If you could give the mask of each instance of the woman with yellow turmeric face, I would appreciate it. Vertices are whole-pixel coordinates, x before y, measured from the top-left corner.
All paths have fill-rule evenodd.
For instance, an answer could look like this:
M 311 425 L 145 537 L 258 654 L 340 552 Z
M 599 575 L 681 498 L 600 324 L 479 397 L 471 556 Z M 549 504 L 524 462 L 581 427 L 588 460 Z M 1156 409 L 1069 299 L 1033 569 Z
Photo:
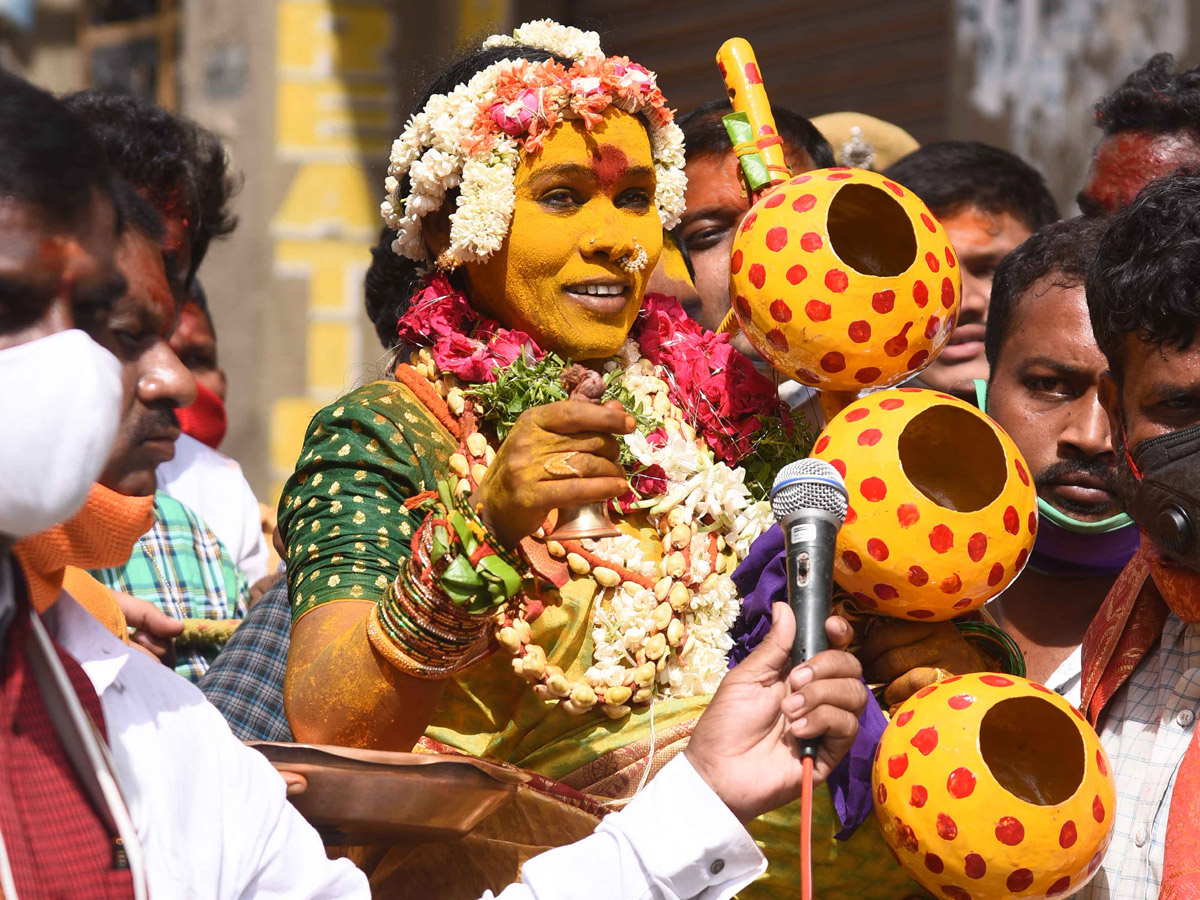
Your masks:
M 622 57 L 604 58 L 595 36 L 543 22 L 523 26 L 440 77 L 394 146 L 382 214 L 397 236 L 392 249 L 411 264 L 411 298 L 396 327 L 402 344 L 417 349 L 386 378 L 346 394 L 315 416 L 279 509 L 294 620 L 284 701 L 296 740 L 390 750 L 429 749 L 500 760 L 554 779 L 598 802 L 585 810 L 523 795 L 458 844 L 424 846 L 405 861 L 386 859 L 375 873 L 376 895 L 474 896 L 509 883 L 521 862 L 549 844 L 567 843 L 592 831 L 602 804 L 631 798 L 646 774 L 679 753 L 724 672 L 738 600 L 729 575 L 772 518 L 736 472 L 743 434 L 776 424 L 785 413 L 767 382 L 757 420 L 745 413 L 754 385 L 737 382 L 738 433 L 684 413 L 676 401 L 689 376 L 670 367 L 668 355 L 690 346 L 689 367 L 716 377 L 705 356 L 757 379 L 751 364 L 698 334 L 673 302 L 644 296 L 662 249 L 663 231 L 678 221 L 684 190 L 682 140 L 650 72 Z M 876 885 L 858 897 L 902 896 L 907 879 L 893 867 L 871 819 L 848 845 L 832 843 L 840 824 L 825 792 L 817 801 L 815 832 L 822 847 L 816 885 L 837 893 L 842 871 L 860 868 Z M 553 541 L 553 510 L 621 497 L 617 537 L 594 541 Z M 771 877 L 747 896 L 794 893 L 796 808 L 786 809 L 757 833 L 774 856 Z M 603 390 L 607 404 L 567 398 L 558 376 L 593 399 Z M 628 476 L 621 455 L 633 455 L 650 477 Z M 567 372 L 557 360 L 586 364 Z

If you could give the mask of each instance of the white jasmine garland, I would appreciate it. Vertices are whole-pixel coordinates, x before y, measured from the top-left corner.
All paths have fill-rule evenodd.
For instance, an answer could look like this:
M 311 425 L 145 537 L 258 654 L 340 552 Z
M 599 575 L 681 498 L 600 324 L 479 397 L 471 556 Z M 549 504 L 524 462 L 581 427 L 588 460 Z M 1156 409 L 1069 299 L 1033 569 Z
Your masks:
M 568 73 L 565 80 L 556 64 L 531 63 L 526 60 L 503 60 L 485 69 L 449 93 L 431 96 L 424 109 L 410 118 L 392 148 L 380 212 L 386 224 L 398 232 L 392 250 L 417 262 L 429 262 L 422 234 L 422 219 L 442 206 L 448 191 L 459 188 L 459 195 L 450 219 L 450 249 L 461 262 L 483 262 L 499 249 L 510 228 L 515 199 L 514 180 L 520 152 L 532 132 L 539 141 L 545 130 L 561 119 L 595 117 L 608 104 L 641 116 L 648 130 L 656 176 L 655 202 L 664 228 L 674 228 L 683 212 L 685 183 L 682 133 L 658 93 L 654 74 L 625 60 L 613 60 L 614 65 L 605 69 L 598 36 L 545 19 L 523 24 L 510 35 L 496 35 L 485 41 L 484 47 L 531 46 L 574 61 L 590 74 L 599 66 L 606 75 Z M 524 83 L 533 107 L 521 96 L 502 105 L 503 124 L 494 120 L 492 107 L 499 99 L 500 84 Z M 596 97 L 603 101 L 598 109 L 592 105 Z

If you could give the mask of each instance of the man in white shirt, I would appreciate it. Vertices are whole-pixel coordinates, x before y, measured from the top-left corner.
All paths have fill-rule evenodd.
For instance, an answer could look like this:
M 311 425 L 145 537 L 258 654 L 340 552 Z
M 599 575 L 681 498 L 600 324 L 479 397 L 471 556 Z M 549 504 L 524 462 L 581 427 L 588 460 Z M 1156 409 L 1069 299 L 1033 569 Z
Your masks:
M 1200 703 L 1200 410 L 1200 347 L 1195 340 L 1200 323 L 1200 177 L 1179 175 L 1150 183 L 1129 207 L 1111 217 L 1085 284 L 1094 334 L 1110 365 L 1100 385 L 1100 398 L 1109 416 L 1122 493 L 1129 513 L 1144 531 L 1141 547 L 1114 584 L 1084 640 L 1082 706 L 1097 725 L 1117 782 L 1116 832 L 1095 878 L 1082 895 L 1089 899 L 1200 896 L 1200 856 L 1196 852 L 1196 824 L 1200 817 L 1200 750 L 1194 730 Z

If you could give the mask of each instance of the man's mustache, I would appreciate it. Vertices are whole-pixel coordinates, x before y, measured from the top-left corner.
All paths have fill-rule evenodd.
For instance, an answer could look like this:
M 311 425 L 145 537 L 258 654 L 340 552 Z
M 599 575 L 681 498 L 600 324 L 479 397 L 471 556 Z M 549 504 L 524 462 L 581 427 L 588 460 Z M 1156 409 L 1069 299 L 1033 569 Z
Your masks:
M 135 445 L 151 439 L 158 438 L 170 432 L 179 430 L 180 424 L 175 410 L 172 406 L 156 405 L 147 408 L 145 412 L 140 416 L 134 426 L 130 442 Z
M 1074 460 L 1061 460 L 1051 464 L 1040 471 L 1034 478 L 1035 486 L 1038 490 L 1071 480 L 1071 476 L 1084 475 L 1103 481 L 1105 488 L 1114 494 L 1118 494 L 1118 480 L 1115 462 L 1105 462 L 1095 458 Z

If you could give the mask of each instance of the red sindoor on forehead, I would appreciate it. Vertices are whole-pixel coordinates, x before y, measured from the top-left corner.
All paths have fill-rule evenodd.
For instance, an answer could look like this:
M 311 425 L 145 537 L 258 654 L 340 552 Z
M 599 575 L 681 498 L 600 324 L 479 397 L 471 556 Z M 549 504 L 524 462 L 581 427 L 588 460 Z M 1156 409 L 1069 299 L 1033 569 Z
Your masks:
M 618 147 L 612 144 L 602 144 L 592 151 L 590 167 L 595 174 L 601 186 L 606 188 L 612 186 L 626 173 L 630 166 L 628 156 Z

